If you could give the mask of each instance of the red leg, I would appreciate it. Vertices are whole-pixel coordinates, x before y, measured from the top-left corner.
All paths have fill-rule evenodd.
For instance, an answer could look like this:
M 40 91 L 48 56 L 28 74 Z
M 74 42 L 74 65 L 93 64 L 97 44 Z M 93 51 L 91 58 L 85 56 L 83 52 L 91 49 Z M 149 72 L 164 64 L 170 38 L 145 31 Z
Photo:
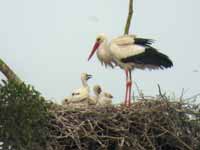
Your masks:
M 131 91 L 132 87 L 132 78 L 131 71 L 129 71 L 129 78 L 130 76 L 129 85 L 129 94 L 128 105 L 127 103 L 128 107 L 130 107 L 131 103 L 132 93 L 132 89 Z
M 125 99 L 124 105 L 126 106 L 127 104 L 127 100 L 128 96 L 127 98 L 128 94 L 128 70 L 125 70 L 126 78 L 126 86 Z
M 128 98 L 128 93 L 129 89 L 128 91 L 129 85 L 128 87 L 128 82 L 126 83 L 126 87 L 125 100 L 124 105 L 127 106 Z
M 132 90 L 131 92 L 132 85 L 132 81 L 130 81 L 129 84 L 129 95 L 128 104 L 127 104 L 129 108 L 131 104 L 131 99 L 132 93 L 131 95 Z

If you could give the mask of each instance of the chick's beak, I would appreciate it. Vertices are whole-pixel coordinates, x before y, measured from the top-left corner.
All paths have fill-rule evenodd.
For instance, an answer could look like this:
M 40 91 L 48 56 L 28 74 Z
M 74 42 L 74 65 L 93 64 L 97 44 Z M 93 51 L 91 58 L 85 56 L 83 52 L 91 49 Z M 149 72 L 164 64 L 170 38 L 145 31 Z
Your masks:
M 87 80 L 91 79 L 92 77 L 92 75 L 88 74 L 87 75 Z

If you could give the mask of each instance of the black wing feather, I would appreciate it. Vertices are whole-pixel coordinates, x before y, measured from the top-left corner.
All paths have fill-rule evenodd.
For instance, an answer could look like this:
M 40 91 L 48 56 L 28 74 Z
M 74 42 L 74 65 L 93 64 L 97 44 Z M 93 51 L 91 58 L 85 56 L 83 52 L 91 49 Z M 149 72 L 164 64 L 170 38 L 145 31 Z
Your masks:
M 144 46 L 149 46 L 153 44 L 154 40 L 150 39 L 140 38 L 136 38 L 134 39 L 135 43 L 136 44 Z
M 124 63 L 131 63 L 131 62 L 133 63 L 145 65 L 151 65 L 162 68 L 169 68 L 173 66 L 173 63 L 168 56 L 162 53 L 157 51 L 155 48 L 148 46 L 147 46 L 145 50 L 146 51 L 140 54 L 128 57 L 121 60 Z

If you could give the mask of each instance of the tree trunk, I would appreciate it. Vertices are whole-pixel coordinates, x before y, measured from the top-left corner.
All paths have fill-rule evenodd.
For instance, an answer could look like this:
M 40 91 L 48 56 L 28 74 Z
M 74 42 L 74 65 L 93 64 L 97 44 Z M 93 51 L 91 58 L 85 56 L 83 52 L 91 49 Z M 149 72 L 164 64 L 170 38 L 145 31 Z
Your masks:
M 10 80 L 14 81 L 13 80 L 19 83 L 21 83 L 22 82 L 19 77 L 15 74 L 13 70 L 11 70 L 11 69 L 0 57 L 0 70 L 4 75 L 7 79 L 8 81 L 12 81 Z

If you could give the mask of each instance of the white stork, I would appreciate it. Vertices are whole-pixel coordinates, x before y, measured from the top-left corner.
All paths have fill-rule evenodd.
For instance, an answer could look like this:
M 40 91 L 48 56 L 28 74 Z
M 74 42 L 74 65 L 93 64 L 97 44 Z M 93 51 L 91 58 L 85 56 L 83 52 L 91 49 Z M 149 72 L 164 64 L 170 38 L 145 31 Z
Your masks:
M 113 68 L 115 65 L 125 70 L 126 78 L 126 87 L 125 102 L 125 106 L 130 106 L 131 102 L 131 92 L 132 82 L 131 71 L 136 68 L 141 69 L 160 69 L 169 68 L 173 66 L 173 64 L 169 57 L 162 53 L 158 51 L 158 50 L 151 46 L 153 42 L 154 41 L 150 39 L 138 38 L 133 35 L 125 35 L 112 39 L 109 43 L 107 36 L 104 34 L 100 34 L 96 39 L 96 41 L 90 54 L 88 58 L 88 62 L 96 51 L 97 52 L 97 56 L 101 63 L 107 66 L 107 65 Z

